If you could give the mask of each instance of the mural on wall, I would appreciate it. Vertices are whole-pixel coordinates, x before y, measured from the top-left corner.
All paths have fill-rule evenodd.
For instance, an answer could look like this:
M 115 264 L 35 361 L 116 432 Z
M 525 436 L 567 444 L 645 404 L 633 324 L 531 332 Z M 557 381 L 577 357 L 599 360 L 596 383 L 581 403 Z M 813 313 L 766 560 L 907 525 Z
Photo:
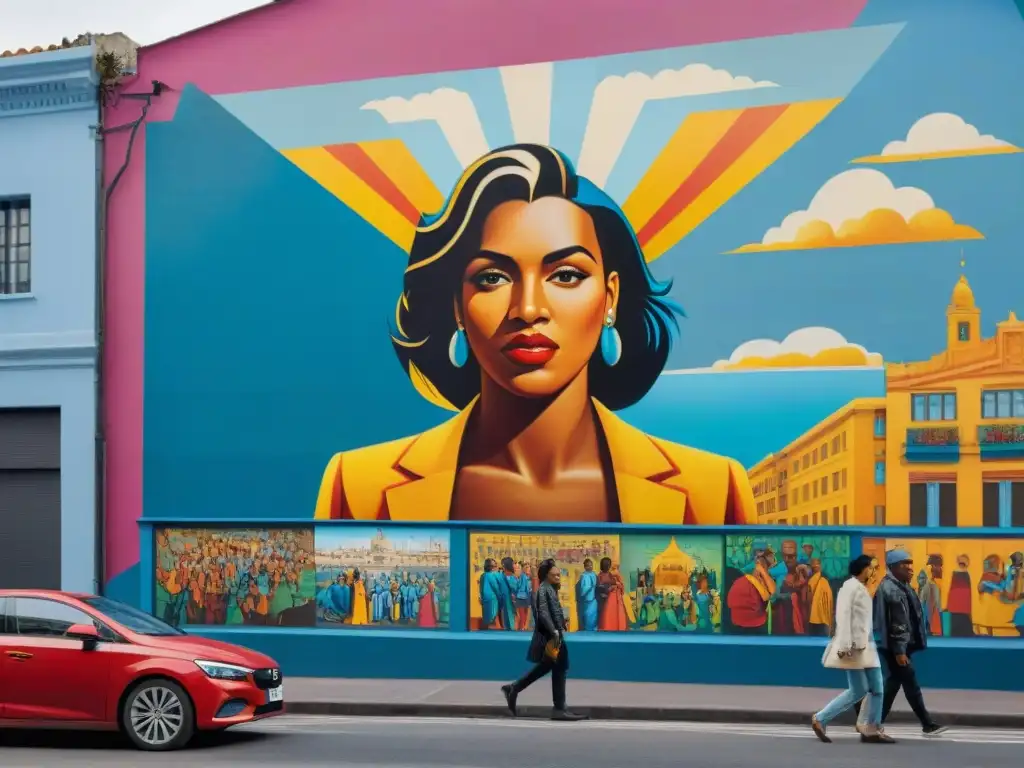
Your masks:
M 834 596 L 847 577 L 850 554 L 850 538 L 845 536 L 769 536 L 729 535 L 725 541 L 725 585 L 726 593 L 723 623 L 728 633 L 751 635 L 800 635 L 829 636 L 834 618 Z
M 341 527 L 318 527 L 316 531 L 316 618 L 319 625 L 330 627 L 393 627 L 431 629 L 448 626 L 450 611 L 450 537 L 447 530 L 409 529 L 385 529 L 368 526 L 345 526 Z
M 470 602 L 469 625 L 471 630 L 525 631 L 533 629 L 532 600 L 538 586 L 537 568 L 544 559 L 553 558 L 561 571 L 560 599 L 569 621 L 569 631 L 625 631 L 636 623 L 633 598 L 629 594 L 621 570 L 620 537 L 616 535 L 564 535 L 504 533 L 470 533 L 469 572 Z
M 644 631 L 713 633 L 721 631 L 721 587 L 723 579 L 723 536 L 682 535 L 678 536 L 629 534 L 620 537 L 622 553 L 622 575 L 628 599 L 632 601 L 632 611 L 636 619 L 629 628 Z
M 571 59 L 445 71 L 369 80 L 321 76 L 314 85 L 209 95 L 187 85 L 173 117 L 147 133 L 145 514 L 170 515 L 187 499 L 206 498 L 211 512 L 380 521 L 500 520 L 676 523 L 1024 525 L 1024 442 L 1011 420 L 1024 417 L 1024 323 L 1017 319 L 1024 265 L 1012 256 L 1024 232 L 1013 202 L 1024 192 L 1024 120 L 1007 99 L 978 97 L 977 81 L 1012 89 L 1017 60 L 989 16 L 955 16 L 870 0 L 854 26 Z M 742 579 L 724 577 L 723 624 L 729 626 L 728 592 L 767 589 L 752 559 Z M 775 633 L 796 632 L 796 615 L 769 589 Z M 274 344 L 265 338 L 267 275 L 288 287 L 274 293 Z M 204 382 L 201 399 L 187 382 Z
M 155 530 L 156 553 L 154 614 L 174 627 L 189 625 L 313 626 L 315 620 L 315 575 L 313 553 L 314 537 L 312 528 L 280 529 L 188 529 L 168 528 Z
M 911 584 L 921 600 L 930 634 L 934 636 L 959 637 L 985 636 L 1018 638 L 1024 636 L 1024 539 L 879 539 L 864 539 L 864 551 L 874 554 L 884 563 L 881 553 L 895 549 L 906 550 L 913 559 L 915 575 Z

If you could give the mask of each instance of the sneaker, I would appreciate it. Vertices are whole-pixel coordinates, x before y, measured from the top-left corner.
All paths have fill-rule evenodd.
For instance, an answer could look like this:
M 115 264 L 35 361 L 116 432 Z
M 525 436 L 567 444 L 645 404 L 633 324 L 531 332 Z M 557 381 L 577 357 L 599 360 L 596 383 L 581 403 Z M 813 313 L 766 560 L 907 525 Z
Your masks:
M 826 732 L 826 728 L 822 723 L 818 721 L 816 717 L 812 717 L 811 724 L 812 729 L 817 738 L 824 743 L 832 743 L 831 739 Z
M 932 738 L 940 736 L 948 730 L 948 726 L 944 726 L 934 723 L 933 723 L 923 728 L 922 732 L 925 737 Z
M 513 717 L 517 717 L 517 693 L 512 684 L 509 684 L 502 686 L 502 693 L 506 701 L 507 706 Z
M 588 716 L 573 712 L 565 709 L 559 710 L 555 709 L 551 719 L 557 721 L 574 722 L 588 720 Z

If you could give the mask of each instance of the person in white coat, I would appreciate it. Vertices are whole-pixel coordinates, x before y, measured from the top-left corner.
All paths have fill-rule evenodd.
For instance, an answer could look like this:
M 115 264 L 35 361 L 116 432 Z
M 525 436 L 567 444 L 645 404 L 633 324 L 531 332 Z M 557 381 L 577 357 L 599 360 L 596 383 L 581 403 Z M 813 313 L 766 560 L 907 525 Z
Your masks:
M 850 577 L 839 590 L 836 599 L 836 614 L 834 634 L 825 651 L 822 662 L 825 667 L 846 670 L 849 687 L 812 717 L 811 724 L 815 735 L 824 743 L 832 743 L 827 731 L 828 724 L 864 698 L 862 723 L 857 723 L 862 741 L 870 743 L 895 743 L 880 727 L 883 697 L 883 680 L 880 661 L 873 637 L 873 603 L 866 586 L 874 574 L 876 567 L 874 559 L 867 555 L 861 555 L 850 562 L 849 569 Z

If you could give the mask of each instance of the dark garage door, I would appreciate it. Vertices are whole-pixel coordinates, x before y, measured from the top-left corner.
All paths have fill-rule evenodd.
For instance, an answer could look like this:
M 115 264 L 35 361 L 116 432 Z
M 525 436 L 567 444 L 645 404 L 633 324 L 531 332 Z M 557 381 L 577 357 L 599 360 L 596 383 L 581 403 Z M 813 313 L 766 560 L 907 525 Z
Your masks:
M 0 588 L 38 588 L 59 589 L 61 585 L 60 561 L 61 557 L 60 470 L 60 414 L 58 409 L 0 410 Z

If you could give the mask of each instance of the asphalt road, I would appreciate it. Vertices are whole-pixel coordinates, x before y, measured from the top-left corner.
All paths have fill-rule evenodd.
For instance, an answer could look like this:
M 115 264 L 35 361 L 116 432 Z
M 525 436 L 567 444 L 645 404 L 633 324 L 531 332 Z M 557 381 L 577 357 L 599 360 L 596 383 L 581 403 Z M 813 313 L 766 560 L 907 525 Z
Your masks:
M 199 761 L 204 765 L 289 767 L 327 765 L 345 768 L 676 768 L 680 765 L 773 768 L 891 768 L 1018 768 L 1024 731 L 952 730 L 939 739 L 924 740 L 917 729 L 893 726 L 889 732 L 901 742 L 889 746 L 860 744 L 849 727 L 833 727 L 834 744 L 824 745 L 805 728 L 744 725 L 600 721 L 581 723 L 555 723 L 539 720 L 482 720 L 414 718 L 358 718 L 285 716 L 206 738 L 185 753 L 149 754 L 135 752 L 113 735 L 0 731 L 0 765 L 4 768 L 40 768 L 44 766 L 117 767 L 178 766 Z

